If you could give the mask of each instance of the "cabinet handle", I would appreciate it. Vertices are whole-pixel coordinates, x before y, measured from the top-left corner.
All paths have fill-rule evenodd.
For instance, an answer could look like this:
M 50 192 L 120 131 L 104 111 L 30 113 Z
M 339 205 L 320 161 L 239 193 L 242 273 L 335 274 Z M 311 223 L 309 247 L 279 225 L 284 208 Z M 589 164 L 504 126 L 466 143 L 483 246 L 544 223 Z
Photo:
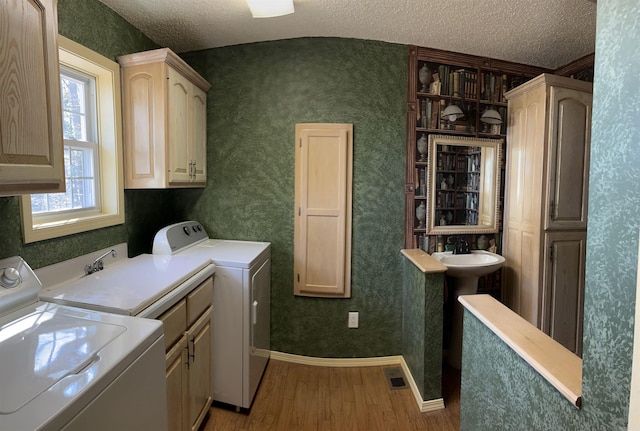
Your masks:
M 189 353 L 189 357 L 191 358 L 192 362 L 195 362 L 195 337 L 194 335 L 190 341 L 192 347 L 191 349 L 193 353 Z
M 555 216 L 555 202 L 552 200 L 550 203 L 550 211 L 549 215 L 552 220 Z
M 257 315 L 258 309 L 257 311 L 258 305 L 258 301 L 256 300 L 254 300 L 252 306 L 253 310 L 252 317 L 252 324 L 255 325 L 257 324 Z
M 185 364 L 187 367 L 188 370 L 190 367 L 190 361 L 189 359 L 191 355 L 190 354 L 189 343 L 186 344 L 185 348 L 187 351 L 187 358 Z

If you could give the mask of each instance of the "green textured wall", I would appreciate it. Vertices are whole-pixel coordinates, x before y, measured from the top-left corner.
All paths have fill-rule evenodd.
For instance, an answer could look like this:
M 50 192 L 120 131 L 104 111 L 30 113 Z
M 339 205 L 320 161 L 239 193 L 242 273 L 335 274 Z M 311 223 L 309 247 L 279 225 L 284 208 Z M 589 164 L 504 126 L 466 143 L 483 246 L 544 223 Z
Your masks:
M 442 397 L 442 373 L 443 311 L 444 273 L 435 273 L 425 274 L 407 259 L 403 260 L 403 290 L 402 335 L 402 355 L 422 396 L 425 401 L 438 399 Z
M 271 241 L 272 245 L 272 350 L 317 357 L 368 357 L 401 354 L 402 263 L 399 252 L 403 241 L 406 81 L 407 47 L 398 45 L 361 40 L 322 38 L 306 38 L 228 47 L 191 53 L 183 57 L 213 85 L 208 94 L 208 187 L 203 191 L 180 192 L 185 218 L 199 219 L 215 237 Z M 354 130 L 352 277 L 352 299 L 324 299 L 297 297 L 293 295 L 294 169 L 294 146 L 295 124 L 311 122 L 353 123 Z M 349 310 L 360 312 L 360 329 L 346 329 Z
M 594 86 L 586 276 L 583 366 L 583 409 L 576 410 L 476 319 L 467 313 L 465 320 L 461 402 L 461 430 L 626 430 L 628 418 L 638 259 L 638 236 L 640 221 L 640 189 L 637 184 L 640 177 L 640 121 L 640 83 L 637 78 L 640 67 L 640 28 L 637 24 L 640 6 L 636 0 L 612 0 L 598 3 Z
M 147 231 L 157 224 L 162 225 L 168 212 L 164 209 L 172 207 L 172 201 L 167 193 L 157 192 L 146 192 L 145 196 L 139 192 L 125 192 L 126 224 L 30 244 L 23 244 L 22 240 L 19 198 L 15 197 L 0 198 L 0 258 L 21 255 L 32 267 L 37 268 L 81 255 L 116 244 L 129 241 L 130 253 L 139 254 L 145 246 L 150 249 L 150 240 Z M 88 47 L 113 60 L 119 55 L 156 48 L 155 44 L 135 28 L 101 3 L 95 0 L 58 0 L 59 33 Z M 142 220 L 135 212 L 146 213 L 150 208 L 154 208 L 155 217 Z

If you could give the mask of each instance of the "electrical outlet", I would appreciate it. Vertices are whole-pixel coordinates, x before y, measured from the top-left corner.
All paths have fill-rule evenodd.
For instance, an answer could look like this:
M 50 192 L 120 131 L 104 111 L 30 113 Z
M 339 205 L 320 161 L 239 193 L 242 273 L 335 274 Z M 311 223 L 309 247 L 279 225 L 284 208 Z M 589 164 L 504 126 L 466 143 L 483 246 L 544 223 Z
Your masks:
M 348 315 L 348 328 L 358 328 L 359 320 L 359 312 L 355 311 L 356 312 L 349 312 Z

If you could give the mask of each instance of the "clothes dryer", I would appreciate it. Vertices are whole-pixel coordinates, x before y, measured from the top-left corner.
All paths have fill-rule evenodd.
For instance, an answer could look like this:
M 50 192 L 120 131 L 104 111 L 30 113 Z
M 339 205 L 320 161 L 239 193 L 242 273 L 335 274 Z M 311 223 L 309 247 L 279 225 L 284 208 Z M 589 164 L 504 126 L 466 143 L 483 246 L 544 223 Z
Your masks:
M 209 258 L 216 266 L 213 301 L 213 353 L 213 399 L 241 408 L 250 408 L 270 356 L 270 304 L 271 266 L 270 243 L 216 239 L 211 239 L 198 221 L 187 221 L 164 227 L 154 237 L 153 254 L 168 254 Z

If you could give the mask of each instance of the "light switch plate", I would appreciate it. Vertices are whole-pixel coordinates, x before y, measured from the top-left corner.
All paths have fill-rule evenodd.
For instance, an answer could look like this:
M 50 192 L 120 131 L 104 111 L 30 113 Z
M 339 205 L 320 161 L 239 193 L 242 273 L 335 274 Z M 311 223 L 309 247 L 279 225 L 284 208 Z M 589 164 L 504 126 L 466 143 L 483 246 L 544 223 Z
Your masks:
M 348 316 L 348 328 L 358 328 L 359 320 L 359 312 L 355 311 L 356 312 L 349 312 Z

